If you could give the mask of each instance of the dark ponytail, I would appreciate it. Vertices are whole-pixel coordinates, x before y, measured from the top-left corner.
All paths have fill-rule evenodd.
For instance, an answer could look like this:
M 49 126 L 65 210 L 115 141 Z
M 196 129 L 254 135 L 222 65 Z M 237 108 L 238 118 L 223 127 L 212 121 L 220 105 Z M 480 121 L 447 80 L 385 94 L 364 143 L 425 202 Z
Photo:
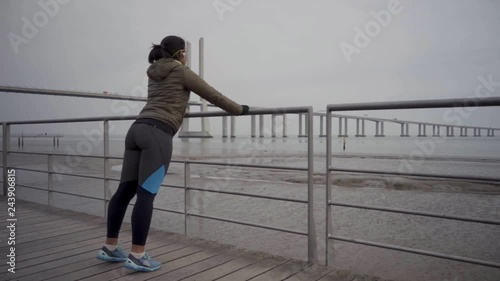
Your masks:
M 184 49 L 185 49 L 185 41 L 181 38 L 177 36 L 167 36 L 162 40 L 160 45 L 153 44 L 152 49 L 150 52 L 148 59 L 149 63 L 153 63 L 158 60 L 164 58 L 171 58 L 175 53 L 175 59 L 178 58 L 178 51 Z

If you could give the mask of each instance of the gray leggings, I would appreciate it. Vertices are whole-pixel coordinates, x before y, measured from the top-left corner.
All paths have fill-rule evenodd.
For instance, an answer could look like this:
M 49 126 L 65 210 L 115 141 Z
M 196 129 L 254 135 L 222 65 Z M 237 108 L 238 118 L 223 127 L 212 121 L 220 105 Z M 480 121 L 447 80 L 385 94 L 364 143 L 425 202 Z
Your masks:
M 109 202 L 107 236 L 109 238 L 117 238 L 130 200 L 137 194 L 137 198 L 132 215 L 132 243 L 136 245 L 145 245 L 150 226 L 153 209 L 153 201 L 163 181 L 169 166 L 172 154 L 172 136 L 160 129 L 149 124 L 135 123 L 131 125 L 125 139 L 125 150 L 120 182 L 118 189 Z

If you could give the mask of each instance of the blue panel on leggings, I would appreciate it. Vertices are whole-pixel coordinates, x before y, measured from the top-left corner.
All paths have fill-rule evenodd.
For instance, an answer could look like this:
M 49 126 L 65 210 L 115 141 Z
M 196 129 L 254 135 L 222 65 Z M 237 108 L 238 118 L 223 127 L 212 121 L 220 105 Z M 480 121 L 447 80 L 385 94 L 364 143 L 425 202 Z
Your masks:
M 157 193 L 164 179 L 165 175 L 165 169 L 164 165 L 161 165 L 160 168 L 150 175 L 142 185 L 142 187 L 150 192 L 150 193 L 155 194 Z

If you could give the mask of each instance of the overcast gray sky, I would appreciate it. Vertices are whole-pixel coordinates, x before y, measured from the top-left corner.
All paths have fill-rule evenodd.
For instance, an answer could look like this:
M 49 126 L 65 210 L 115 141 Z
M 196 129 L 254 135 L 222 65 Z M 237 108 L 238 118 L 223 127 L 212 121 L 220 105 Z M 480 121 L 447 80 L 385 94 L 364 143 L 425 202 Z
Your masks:
M 122 0 L 1 0 L 0 5 L 0 84 L 68 90 L 74 89 L 95 92 L 110 91 L 129 96 L 134 88 L 141 85 L 145 75 L 150 44 L 160 42 L 163 37 L 173 33 L 193 42 L 193 69 L 197 70 L 197 42 L 199 37 L 205 37 L 205 78 L 212 85 L 239 103 L 257 106 L 288 106 L 311 105 L 317 110 L 322 110 L 330 103 L 473 97 L 480 76 L 500 82 L 500 0 L 421 0 L 417 1 L 401 0 L 399 5 L 391 0 L 313 0 L 309 1 L 273 0 L 144 0 L 140 1 Z M 112 115 L 111 102 L 99 100 L 59 98 L 40 96 L 0 93 L 0 120 L 13 120 Z M 389 113 L 372 113 L 377 116 L 419 119 L 443 123 L 442 110 Z M 463 123 L 499 127 L 499 109 L 479 109 Z M 356 28 L 364 31 L 371 25 L 372 36 L 367 46 L 355 45 Z M 376 31 L 373 12 L 390 16 Z M 347 44 L 358 50 L 347 59 L 341 47 Z M 44 20 L 41 3 L 52 3 L 50 13 Z M 33 25 L 38 24 L 36 32 L 26 33 L 26 19 Z M 499 86 L 490 95 L 500 96 Z M 136 115 L 142 106 L 138 106 L 130 112 Z

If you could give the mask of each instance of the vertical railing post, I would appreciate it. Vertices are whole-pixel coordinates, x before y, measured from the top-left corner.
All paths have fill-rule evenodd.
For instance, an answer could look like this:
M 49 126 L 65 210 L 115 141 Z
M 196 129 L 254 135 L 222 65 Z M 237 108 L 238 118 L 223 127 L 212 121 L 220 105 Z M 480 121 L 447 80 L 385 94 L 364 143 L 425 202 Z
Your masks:
M 47 205 L 50 206 L 51 206 L 50 198 L 53 185 L 53 156 L 52 154 L 48 154 L 47 157 L 47 173 L 48 177 L 47 186 Z
M 104 120 L 103 129 L 103 141 L 104 149 L 103 153 L 104 159 L 103 165 L 104 163 L 104 184 L 103 188 L 104 190 L 103 194 L 104 210 L 104 216 L 106 219 L 107 215 L 107 195 L 109 188 L 109 183 L 108 179 L 109 171 L 109 141 L 110 143 L 109 136 L 109 120 Z
M 307 114 L 307 123 L 308 161 L 308 197 L 307 195 L 308 206 L 308 261 L 315 264 L 318 264 L 317 247 L 316 236 L 314 214 L 314 184 L 313 180 L 314 174 L 314 167 L 313 165 L 314 161 L 313 146 L 314 140 L 313 125 L 314 117 L 313 112 L 313 108 L 309 106 Z
M 330 188 L 331 180 L 330 169 L 331 165 L 332 139 L 332 115 L 331 111 L 327 108 L 326 131 L 327 136 L 325 137 L 327 138 L 326 145 L 327 143 L 326 152 L 326 190 L 325 201 L 326 205 L 325 206 L 326 210 L 325 235 L 325 265 L 329 266 L 328 265 L 329 255 L 329 238 L 330 234 L 331 214 L 330 204 L 331 192 Z
M 3 168 L 3 195 L 7 197 L 8 185 L 8 166 L 7 168 L 8 162 L 8 152 L 10 145 L 10 125 L 5 122 L 3 124 L 3 158 L 2 162 Z
M 187 229 L 188 220 L 189 200 L 189 193 L 188 193 L 190 185 L 190 163 L 186 161 L 185 163 L 184 161 L 184 233 L 187 237 L 188 234 Z

